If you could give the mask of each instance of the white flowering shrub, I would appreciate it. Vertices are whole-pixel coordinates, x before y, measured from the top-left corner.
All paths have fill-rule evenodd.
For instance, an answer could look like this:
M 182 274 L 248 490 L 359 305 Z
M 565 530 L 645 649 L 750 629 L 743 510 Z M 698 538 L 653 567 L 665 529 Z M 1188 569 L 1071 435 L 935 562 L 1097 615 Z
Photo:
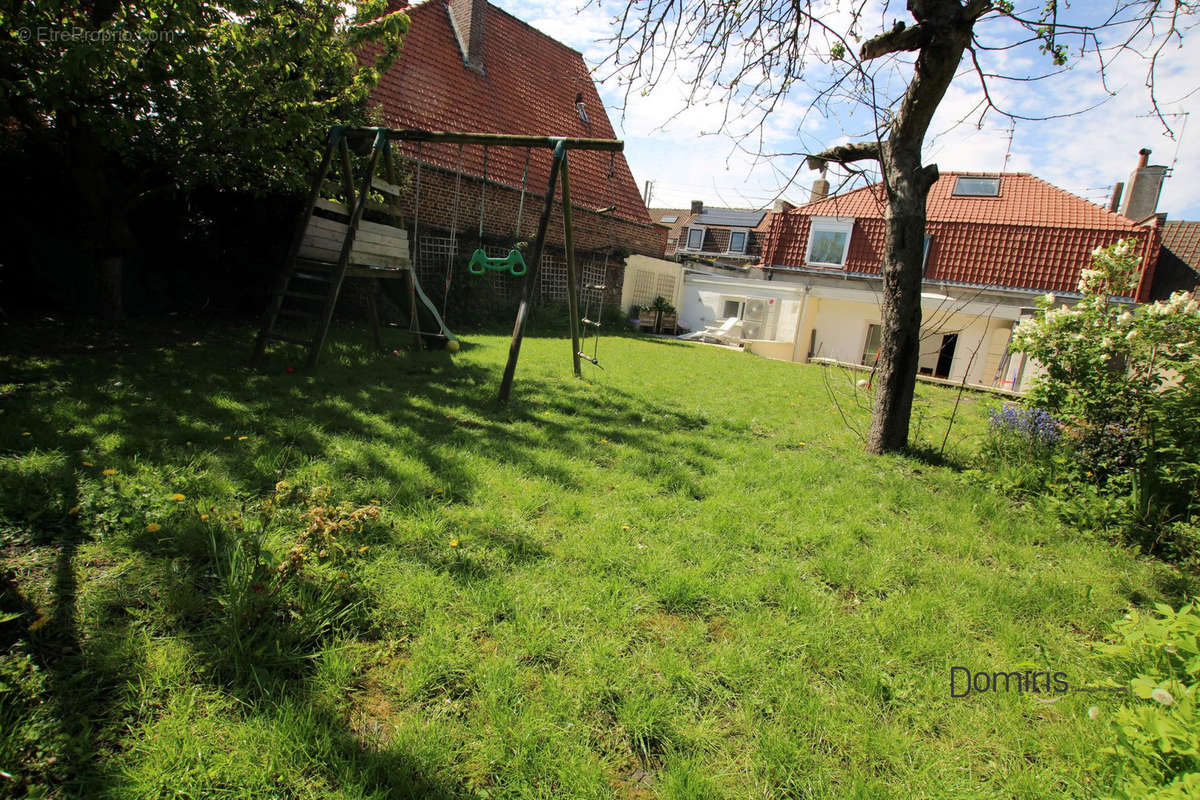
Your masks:
M 1135 294 L 1140 273 L 1134 238 L 1094 251 L 1091 268 L 1081 271 L 1078 289 L 1082 297 L 1073 305 L 1059 303 L 1051 294 L 1039 299 L 1039 312 L 1019 325 L 1014 333 L 1012 349 L 1035 358 L 1045 369 L 1035 382 L 1027 402 L 1065 421 L 1072 442 L 1062 450 L 1075 460 L 1074 479 L 1127 497 L 1133 518 L 1144 527 L 1191 519 L 1200 480 L 1200 304 L 1193 293 L 1177 292 L 1169 300 L 1138 306 L 1125 299 Z
M 1123 800 L 1180 800 L 1200 798 L 1200 608 L 1195 600 L 1176 611 L 1167 605 L 1157 605 L 1157 613 L 1144 614 L 1136 610 L 1114 625 L 1116 636 L 1097 650 L 1115 675 L 1118 686 L 1128 690 L 1128 701 L 1112 714 L 1109 723 L 1114 744 L 1100 751 L 1101 759 L 1114 778 L 1114 793 L 1108 797 Z M 1101 716 L 1097 706 L 1088 711 L 1093 720 Z

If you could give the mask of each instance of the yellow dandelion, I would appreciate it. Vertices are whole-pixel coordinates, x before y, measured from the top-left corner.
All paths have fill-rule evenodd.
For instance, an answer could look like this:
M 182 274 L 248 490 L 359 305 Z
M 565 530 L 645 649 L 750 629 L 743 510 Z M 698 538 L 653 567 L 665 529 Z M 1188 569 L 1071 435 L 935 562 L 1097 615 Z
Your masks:
M 232 438 L 232 437 L 227 435 L 222 438 L 226 441 L 230 441 Z
M 443 494 L 444 490 L 442 488 L 438 488 L 434 490 L 436 494 Z
M 88 461 L 83 461 L 82 464 L 85 467 L 93 467 L 94 465 L 92 462 Z
M 146 525 L 146 531 L 152 533 L 157 532 L 162 529 L 160 524 L 154 523 L 150 523 Z
M 76 515 L 79 511 L 79 506 L 75 505 L 68 510 L 68 515 Z
M 185 495 L 177 493 L 172 494 L 170 499 L 176 502 L 184 501 Z
M 243 436 L 238 436 L 237 439 L 239 441 L 244 441 L 248 439 L 248 436 L 242 435 Z
M 338 576 L 343 579 L 347 578 L 349 574 L 344 571 L 338 571 Z
M 631 526 L 626 524 L 621 526 L 621 530 L 623 531 L 627 531 L 631 530 Z
M 451 539 L 449 543 L 450 548 L 451 547 L 458 547 L 459 545 L 459 540 L 455 539 Z
M 35 631 L 46 625 L 50 621 L 49 617 L 42 615 L 28 626 L 30 631 Z
M 102 473 L 103 475 L 108 476 L 116 475 L 118 470 L 109 468 L 103 470 Z
M 200 514 L 200 518 L 203 522 L 203 520 L 208 520 L 209 518 L 209 514 L 205 513 L 201 513 L 203 514 Z
M 369 546 L 364 545 L 360 547 L 358 553 L 362 554 L 366 553 L 369 549 Z

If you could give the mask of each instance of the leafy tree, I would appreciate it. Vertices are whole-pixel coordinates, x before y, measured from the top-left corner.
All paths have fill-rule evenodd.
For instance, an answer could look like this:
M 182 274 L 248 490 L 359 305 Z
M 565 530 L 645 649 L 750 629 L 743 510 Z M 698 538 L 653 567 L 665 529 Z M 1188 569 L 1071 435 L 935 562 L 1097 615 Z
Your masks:
M 1183 17 L 1195 12 L 1196 4 L 1185 0 L 1115 0 L 1106 7 L 1047 0 L 1032 11 L 1017 10 L 1008 0 L 908 0 L 905 6 L 915 25 L 898 19 L 897 3 L 856 0 L 835 4 L 813 0 L 743 0 L 714 4 L 698 0 L 624 0 L 617 15 L 610 62 L 629 91 L 646 91 L 678 74 L 689 88 L 688 102 L 725 103 L 724 132 L 735 134 L 741 147 L 761 142 L 762 125 L 798 94 L 811 110 L 851 124 L 865 119 L 870 133 L 862 140 L 807 154 L 809 167 L 823 170 L 830 162 L 845 166 L 871 161 L 879 166 L 886 203 L 887 238 L 883 257 L 882 344 L 875 381 L 877 395 L 866 449 L 878 453 L 906 448 L 918 364 L 921 315 L 920 300 L 926 195 L 939 174 L 936 164 L 923 164 L 922 147 L 932 118 L 953 80 L 972 75 L 983 85 L 982 115 L 991 112 L 1018 117 L 997 105 L 990 87 L 1000 80 L 1046 80 L 1085 56 L 1098 62 L 1100 80 L 1117 51 L 1134 50 L 1148 62 L 1147 84 L 1154 99 L 1154 74 L 1162 47 L 1179 40 Z M 1006 50 L 1039 47 L 1052 72 L 1004 73 Z M 880 33 L 863 38 L 864 26 L 890 18 L 897 21 Z M 981 37 L 983 22 L 997 22 Z
M 353 5 L 337 0 L 195 0 L 93 1 L 13 0 L 0 7 L 0 131 L 3 149 L 44 155 L 54 163 L 29 167 L 50 175 L 52 165 L 71 175 L 62 207 L 45 213 L 77 212 L 86 222 L 86 234 L 97 269 L 102 315 L 115 320 L 122 315 L 121 286 L 124 261 L 136 245 L 130 224 L 131 212 L 164 193 L 201 186 L 262 192 L 294 189 L 305 182 L 314 141 L 331 124 L 361 116 L 366 95 L 397 54 L 409 22 L 402 12 L 389 12 L 386 0 L 361 0 Z
M 1059 305 L 1051 294 L 1038 300 L 1039 313 L 1018 325 L 1011 347 L 1035 359 L 1041 368 L 1028 398 L 1031 404 L 1070 420 L 1076 435 L 1075 455 L 1086 473 L 1101 477 L 1106 453 L 1122 442 L 1132 462 L 1128 466 L 1133 489 L 1134 510 L 1139 522 L 1189 515 L 1200 487 L 1200 464 L 1197 455 L 1200 439 L 1195 423 L 1200 410 L 1200 304 L 1193 293 L 1177 292 L 1169 299 L 1138 308 L 1114 298 L 1128 298 L 1137 288 L 1139 269 L 1136 239 L 1129 239 L 1094 252 L 1092 267 L 1082 271 L 1078 288 L 1083 297 L 1073 306 Z

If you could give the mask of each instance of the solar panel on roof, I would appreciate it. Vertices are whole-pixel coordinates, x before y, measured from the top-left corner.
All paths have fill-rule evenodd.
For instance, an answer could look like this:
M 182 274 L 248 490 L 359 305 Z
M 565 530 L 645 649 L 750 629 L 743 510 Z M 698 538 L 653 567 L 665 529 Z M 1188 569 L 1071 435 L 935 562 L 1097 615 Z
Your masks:
M 693 219 L 693 223 L 699 225 L 708 225 L 734 227 L 757 227 L 765 215 L 766 211 L 741 211 L 722 209 L 714 209 L 705 211 Z

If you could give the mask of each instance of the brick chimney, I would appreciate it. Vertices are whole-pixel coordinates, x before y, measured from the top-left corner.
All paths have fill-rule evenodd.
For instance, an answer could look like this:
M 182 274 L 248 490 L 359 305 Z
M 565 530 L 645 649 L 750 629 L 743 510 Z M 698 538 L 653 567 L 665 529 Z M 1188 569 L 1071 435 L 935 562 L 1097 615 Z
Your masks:
M 829 193 L 830 183 L 824 176 L 824 172 L 821 172 L 823 176 L 814 181 L 811 190 L 809 202 L 815 202 L 826 198 Z
M 703 203 L 700 199 L 691 201 L 691 206 L 690 213 L 693 215 L 698 215 L 703 213 Z
M 1109 210 L 1115 213 L 1119 213 L 1120 203 L 1124 187 L 1124 182 L 1117 182 L 1114 187 L 1109 206 Z
M 1143 147 L 1139 152 L 1139 162 L 1127 181 L 1125 194 L 1121 204 L 1119 213 L 1126 217 L 1135 221 L 1141 221 L 1155 214 L 1167 168 L 1160 165 L 1148 165 L 1148 160 L 1151 150 Z
M 452 24 L 465 64 L 480 74 L 484 73 L 483 52 L 486 14 L 488 6 L 487 0 L 448 0 L 447 6 Z
M 780 214 L 795 208 L 793 204 L 782 199 L 778 199 L 774 202 L 773 209 L 773 213 Z

